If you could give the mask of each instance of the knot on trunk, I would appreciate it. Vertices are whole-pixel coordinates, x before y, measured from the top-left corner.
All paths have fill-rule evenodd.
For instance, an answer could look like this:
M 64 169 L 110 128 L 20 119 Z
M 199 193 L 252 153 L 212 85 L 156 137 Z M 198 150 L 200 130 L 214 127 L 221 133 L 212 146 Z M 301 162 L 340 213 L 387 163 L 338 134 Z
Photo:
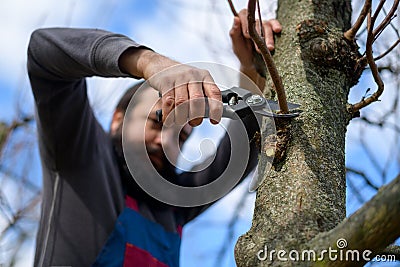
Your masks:
M 319 68 L 322 72 L 325 68 L 328 71 L 331 67 L 346 74 L 346 76 L 352 86 L 358 82 L 360 76 L 366 65 L 365 61 L 361 60 L 362 56 L 358 51 L 359 48 L 355 41 L 350 41 L 343 37 L 343 32 L 331 26 L 326 21 L 312 20 L 305 20 L 296 27 L 297 34 L 300 42 L 302 59 L 323 68 Z

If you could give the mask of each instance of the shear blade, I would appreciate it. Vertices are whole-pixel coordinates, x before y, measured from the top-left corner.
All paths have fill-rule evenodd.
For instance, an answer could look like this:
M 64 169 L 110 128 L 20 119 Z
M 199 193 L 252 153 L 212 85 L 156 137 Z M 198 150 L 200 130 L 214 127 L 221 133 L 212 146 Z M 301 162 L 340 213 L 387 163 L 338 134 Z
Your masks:
M 267 104 L 268 103 L 270 109 L 276 111 L 280 110 L 279 103 L 277 101 L 271 100 L 267 100 Z M 300 106 L 300 104 L 290 103 L 291 102 L 287 103 L 289 111 L 290 110 L 298 109 Z
M 277 118 L 291 118 L 299 116 L 299 114 L 298 112 L 294 113 L 283 114 L 275 113 L 269 110 L 261 109 L 257 110 L 254 110 L 254 112 L 263 116 Z

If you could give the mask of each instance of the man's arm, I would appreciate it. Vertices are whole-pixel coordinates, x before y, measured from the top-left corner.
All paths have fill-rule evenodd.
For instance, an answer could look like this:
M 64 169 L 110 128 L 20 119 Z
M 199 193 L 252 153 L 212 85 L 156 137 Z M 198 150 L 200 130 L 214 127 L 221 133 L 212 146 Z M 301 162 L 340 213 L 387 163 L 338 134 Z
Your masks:
M 39 29 L 32 34 L 28 49 L 28 71 L 35 100 L 38 117 L 38 128 L 43 160 L 50 169 L 57 170 L 73 167 L 78 168 L 93 161 L 101 150 L 95 140 L 101 129 L 94 116 L 87 98 L 85 77 L 95 76 L 112 77 L 130 76 L 119 69 L 119 59 L 122 53 L 131 47 L 141 51 L 141 46 L 124 36 L 100 30 L 55 28 L 53 29 Z
M 119 177 L 119 173 L 110 139 L 96 120 L 87 98 L 85 77 L 96 76 L 111 77 L 130 76 L 121 71 L 118 63 L 122 53 L 128 49 L 142 49 L 139 45 L 124 36 L 100 30 L 72 29 L 41 29 L 32 34 L 28 50 L 28 69 L 36 106 L 39 141 L 43 170 L 43 196 L 42 213 L 38 235 L 34 266 L 88 266 L 93 263 L 114 226 L 116 218 L 124 206 L 124 194 Z
M 76 163 L 89 160 L 81 158 L 79 151 L 96 152 L 96 147 L 87 147 L 87 143 L 91 137 L 89 133 L 93 133 L 90 128 L 95 120 L 87 101 L 85 77 L 97 76 L 108 77 L 142 77 L 149 80 L 149 83 L 163 94 L 163 113 L 166 117 L 174 107 L 188 100 L 200 99 L 187 109 L 185 114 L 184 110 L 175 115 L 177 122 L 196 117 L 204 113 L 204 96 L 215 99 L 210 107 L 210 116 L 214 122 L 219 121 L 222 113 L 222 106 L 220 92 L 208 71 L 181 64 L 139 45 L 125 36 L 100 30 L 59 28 L 37 30 L 32 34 L 28 50 L 28 71 L 37 106 L 37 111 L 39 115 L 39 128 L 48 157 L 54 160 L 52 168 L 72 160 Z M 201 123 L 201 119 L 190 121 L 193 126 Z M 83 153 L 87 155 L 93 155 L 93 153 Z

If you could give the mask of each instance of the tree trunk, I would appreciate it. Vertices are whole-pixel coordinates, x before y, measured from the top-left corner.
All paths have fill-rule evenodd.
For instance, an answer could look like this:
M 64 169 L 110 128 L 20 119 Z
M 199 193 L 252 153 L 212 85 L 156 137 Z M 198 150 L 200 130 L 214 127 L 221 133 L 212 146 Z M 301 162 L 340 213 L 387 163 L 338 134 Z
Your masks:
M 279 261 L 268 257 L 264 260 L 259 259 L 260 251 L 284 250 L 288 253 L 291 249 L 299 251 L 307 247 L 307 243 L 319 233 L 331 230 L 345 218 L 345 197 L 346 193 L 345 174 L 345 141 L 346 127 L 351 117 L 346 110 L 347 98 L 350 87 L 356 83 L 363 68 L 358 62 L 359 57 L 357 45 L 344 40 L 343 32 L 351 27 L 351 4 L 349 0 L 279 0 L 278 19 L 283 25 L 282 35 L 276 39 L 276 48 L 274 59 L 286 90 L 289 102 L 301 104 L 302 115 L 289 123 L 290 140 L 286 152 L 286 157 L 275 163 L 269 172 L 262 163 L 265 156 L 262 152 L 258 174 L 267 177 L 258 189 L 252 226 L 248 232 L 239 238 L 235 250 L 237 266 L 278 266 L 309 265 L 305 262 Z

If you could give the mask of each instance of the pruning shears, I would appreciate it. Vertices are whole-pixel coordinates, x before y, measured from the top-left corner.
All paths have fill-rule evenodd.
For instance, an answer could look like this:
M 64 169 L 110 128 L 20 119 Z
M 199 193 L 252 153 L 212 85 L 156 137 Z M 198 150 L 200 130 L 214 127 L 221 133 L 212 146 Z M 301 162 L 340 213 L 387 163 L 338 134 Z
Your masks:
M 229 118 L 234 120 L 238 119 L 242 119 L 253 113 L 263 116 L 275 118 L 293 118 L 299 116 L 300 112 L 294 112 L 294 110 L 298 109 L 301 105 L 288 102 L 288 106 L 290 113 L 286 114 L 281 114 L 276 111 L 280 110 L 278 102 L 272 100 L 266 99 L 262 96 L 251 92 L 245 89 L 238 87 L 233 87 L 223 91 L 221 91 L 223 106 L 223 110 L 222 117 Z M 157 110 L 156 113 L 157 119 L 160 123 L 162 120 L 162 110 Z M 206 105 L 205 113 L 204 117 L 207 118 L 209 117 L 208 105 Z

